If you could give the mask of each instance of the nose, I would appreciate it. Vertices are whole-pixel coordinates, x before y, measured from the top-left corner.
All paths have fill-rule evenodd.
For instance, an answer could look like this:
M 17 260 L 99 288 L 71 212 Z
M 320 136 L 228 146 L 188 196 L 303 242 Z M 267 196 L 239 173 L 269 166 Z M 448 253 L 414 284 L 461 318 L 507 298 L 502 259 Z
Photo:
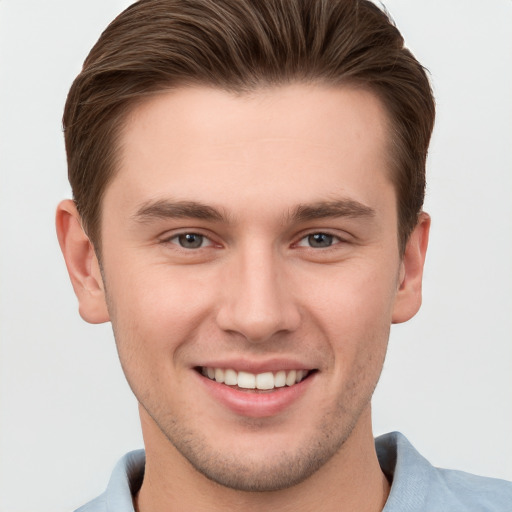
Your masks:
M 296 299 L 293 295 L 289 270 L 281 257 L 270 250 L 248 250 L 242 251 L 230 263 L 223 289 L 222 298 L 218 311 L 217 320 L 218 326 L 224 331 L 238 333 L 251 342 L 260 343 L 270 340 L 278 334 L 295 331 L 299 326 L 301 319 Z

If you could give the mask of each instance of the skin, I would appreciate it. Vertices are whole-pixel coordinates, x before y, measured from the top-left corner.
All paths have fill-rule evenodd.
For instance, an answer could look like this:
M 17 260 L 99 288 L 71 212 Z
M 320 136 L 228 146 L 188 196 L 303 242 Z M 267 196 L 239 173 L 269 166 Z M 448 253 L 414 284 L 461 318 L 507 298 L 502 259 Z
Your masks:
M 72 201 L 61 202 L 57 214 L 57 232 L 84 320 L 95 323 L 111 320 L 123 369 L 138 400 L 147 456 L 145 479 L 134 505 L 141 511 L 254 509 L 381 511 L 390 488 L 378 464 L 372 437 L 370 400 L 382 369 L 391 323 L 409 320 L 421 304 L 421 282 L 430 221 L 423 213 L 401 258 L 398 248 L 396 198 L 388 166 L 388 122 L 383 105 L 370 91 L 296 84 L 238 96 L 208 88 L 184 88 L 157 95 L 133 109 L 122 135 L 119 172 L 107 188 L 102 207 L 102 271 Z M 211 382 L 196 371 L 198 366 L 277 368 L 301 368 L 312 370 L 297 397 L 270 413 L 236 412 L 211 392 Z M 186 233 L 196 234 L 197 248 L 182 247 Z

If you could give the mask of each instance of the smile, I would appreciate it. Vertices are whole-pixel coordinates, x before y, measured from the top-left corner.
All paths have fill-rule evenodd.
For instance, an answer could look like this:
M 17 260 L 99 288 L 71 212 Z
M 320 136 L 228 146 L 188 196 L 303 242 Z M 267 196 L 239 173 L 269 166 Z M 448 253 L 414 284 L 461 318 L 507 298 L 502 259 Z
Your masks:
M 220 383 L 230 386 L 237 386 L 238 388 L 245 389 L 271 390 L 275 388 L 289 387 L 299 383 L 310 374 L 310 370 L 282 370 L 275 372 L 266 372 L 255 374 L 243 371 L 236 371 L 232 369 L 228 369 L 207 367 L 201 367 L 200 370 L 203 376 Z

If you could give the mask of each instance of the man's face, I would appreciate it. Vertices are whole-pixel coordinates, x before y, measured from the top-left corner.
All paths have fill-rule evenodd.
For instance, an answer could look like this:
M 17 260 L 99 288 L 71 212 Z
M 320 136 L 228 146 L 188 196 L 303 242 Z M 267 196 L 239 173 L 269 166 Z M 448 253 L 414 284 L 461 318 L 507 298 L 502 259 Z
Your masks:
M 370 93 L 362 90 L 295 85 L 236 96 L 214 89 L 186 88 L 159 95 L 133 109 L 122 136 L 119 171 L 103 197 L 102 264 L 109 312 L 125 374 L 140 403 L 147 445 L 166 439 L 199 471 L 223 485 L 244 490 L 267 490 L 287 487 L 305 478 L 330 460 L 358 432 L 370 432 L 369 402 L 382 367 L 403 269 L 398 252 L 396 198 L 389 176 L 386 119 L 382 104 Z

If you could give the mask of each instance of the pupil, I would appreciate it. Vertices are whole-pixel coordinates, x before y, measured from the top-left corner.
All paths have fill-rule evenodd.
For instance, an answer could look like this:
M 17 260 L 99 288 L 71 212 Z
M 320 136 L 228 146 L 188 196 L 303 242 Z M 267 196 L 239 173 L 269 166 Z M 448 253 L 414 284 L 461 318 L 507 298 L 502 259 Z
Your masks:
M 333 237 L 330 235 L 323 233 L 317 233 L 308 236 L 308 241 L 311 247 L 317 247 L 321 248 L 324 247 L 328 247 L 332 245 Z
M 189 234 L 184 234 L 179 236 L 179 242 L 182 247 L 187 248 L 197 248 L 201 247 L 203 241 L 203 237 L 204 236 L 192 233 L 187 233 Z

